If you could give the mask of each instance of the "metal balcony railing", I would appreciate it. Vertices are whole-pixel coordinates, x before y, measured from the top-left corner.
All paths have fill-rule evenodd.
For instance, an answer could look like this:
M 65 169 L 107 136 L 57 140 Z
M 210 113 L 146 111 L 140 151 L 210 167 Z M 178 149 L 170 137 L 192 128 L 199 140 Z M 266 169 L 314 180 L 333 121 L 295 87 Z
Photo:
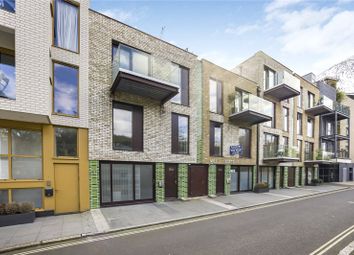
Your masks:
M 316 158 L 316 160 L 330 160 L 334 158 L 334 152 L 327 151 L 323 150 L 319 150 L 317 153 Z
M 338 112 L 347 116 L 351 115 L 350 114 L 350 108 L 347 106 L 341 104 L 337 102 L 335 102 L 334 105 L 334 109 Z
M 295 158 L 299 159 L 300 157 L 299 151 L 297 147 L 293 146 L 285 145 L 278 145 L 280 146 L 273 144 L 265 144 L 263 148 L 263 156 L 265 159 L 270 158 Z

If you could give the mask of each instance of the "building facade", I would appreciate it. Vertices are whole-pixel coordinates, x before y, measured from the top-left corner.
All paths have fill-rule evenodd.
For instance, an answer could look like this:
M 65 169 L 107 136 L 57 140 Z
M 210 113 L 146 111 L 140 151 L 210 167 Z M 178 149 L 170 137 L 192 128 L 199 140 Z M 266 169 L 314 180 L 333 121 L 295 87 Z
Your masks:
M 48 1 L 37 0 L 33 1 L 14 1 L 8 0 L 0 8 L 0 199 L 0 203 L 17 202 L 32 202 L 38 214 L 54 214 L 84 211 L 89 209 L 88 162 L 88 9 L 88 1 L 66 1 L 62 0 Z

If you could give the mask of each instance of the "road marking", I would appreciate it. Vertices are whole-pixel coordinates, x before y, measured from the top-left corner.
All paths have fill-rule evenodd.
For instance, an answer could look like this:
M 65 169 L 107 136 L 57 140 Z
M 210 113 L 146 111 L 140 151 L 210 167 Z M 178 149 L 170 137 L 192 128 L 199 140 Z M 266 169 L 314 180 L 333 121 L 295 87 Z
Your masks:
M 278 197 L 289 198 L 294 198 L 291 196 L 285 195 L 273 193 L 262 193 L 265 194 Z
M 91 212 L 92 217 L 96 227 L 99 233 L 100 232 L 104 232 L 110 229 L 110 228 L 107 222 L 100 209 L 92 209 Z
M 58 243 L 47 244 L 47 246 L 40 248 L 28 248 L 32 250 L 22 251 L 11 253 L 17 255 L 26 255 L 33 254 L 41 252 L 49 251 L 63 248 L 101 241 L 126 236 L 168 228 L 208 220 L 214 219 L 227 216 L 234 215 L 265 208 L 281 205 L 288 204 L 293 202 L 306 200 L 310 199 L 329 195 L 345 191 L 346 190 L 337 190 L 322 194 L 315 194 L 311 196 L 301 197 L 286 201 L 278 201 L 274 203 L 270 203 L 256 206 L 248 208 L 241 208 L 237 210 L 223 212 L 211 215 L 201 216 L 197 218 L 181 220 L 181 221 L 166 223 L 161 223 L 160 225 L 156 225 L 143 227 L 133 230 L 124 230 L 117 232 L 107 233 L 103 235 L 89 236 L 84 239 L 73 240 L 69 240 L 65 242 L 57 244 Z
M 354 201 L 348 201 L 349 204 L 354 204 Z
M 353 225 L 342 232 L 327 242 L 317 249 L 311 253 L 309 254 L 312 255 L 321 255 L 323 254 L 333 247 L 349 235 L 353 233 L 354 233 L 354 225 Z
M 202 198 L 201 200 L 211 204 L 218 205 L 216 206 L 222 207 L 226 209 L 231 210 L 237 209 L 238 208 L 232 205 L 228 205 L 224 203 L 220 202 L 219 202 L 215 200 L 207 198 Z
M 350 255 L 354 250 L 354 241 L 350 243 L 350 244 L 340 251 L 338 255 Z

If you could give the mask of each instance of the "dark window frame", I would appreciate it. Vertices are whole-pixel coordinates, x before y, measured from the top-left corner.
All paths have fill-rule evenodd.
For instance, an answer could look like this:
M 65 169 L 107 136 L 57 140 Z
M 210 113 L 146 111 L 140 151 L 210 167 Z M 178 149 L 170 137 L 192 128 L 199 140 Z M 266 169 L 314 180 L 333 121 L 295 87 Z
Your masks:
M 308 92 L 308 96 L 307 105 L 308 103 L 307 107 L 310 108 L 314 107 L 316 102 L 315 101 L 315 94 L 310 92 L 309 90 Z M 313 105 L 310 105 L 310 100 L 311 102 L 310 98 L 312 97 Z
M 264 66 L 264 71 L 265 75 L 264 76 L 265 80 L 263 82 L 263 89 L 266 90 L 270 89 L 271 88 L 276 86 L 277 82 L 276 80 L 277 72 L 273 69 L 265 65 Z M 274 74 L 274 83 L 270 88 L 269 83 L 269 72 L 275 73 Z
M 134 151 L 143 152 L 144 150 L 144 110 L 143 106 L 129 104 L 117 101 L 113 101 L 112 104 L 112 148 L 113 150 L 124 151 Z M 114 142 L 114 109 L 121 109 L 131 111 L 132 113 L 132 148 L 131 150 L 127 150 L 119 148 L 116 148 Z M 138 130 L 141 129 L 140 131 Z
M 289 117 L 290 112 L 289 108 L 284 106 L 283 107 L 283 128 L 282 126 L 283 131 L 288 132 L 289 132 L 290 116 Z M 284 111 L 284 110 L 286 111 L 286 116 Z M 285 122 L 286 124 L 286 130 L 285 127 Z
M 297 115 L 297 135 L 303 135 L 303 114 L 298 112 Z M 300 121 L 300 125 L 298 124 Z
M 239 131 L 240 129 L 245 130 L 248 132 L 249 132 L 249 139 L 248 141 L 249 145 L 248 143 L 249 149 L 249 153 L 248 155 L 244 155 L 244 153 L 241 153 L 243 154 L 239 157 L 242 158 L 252 158 L 252 129 L 249 128 L 239 127 Z M 242 151 L 244 151 L 243 149 Z
M 209 144 L 209 155 L 215 157 L 223 157 L 223 123 L 216 122 L 214 121 L 210 121 L 210 127 Z M 221 142 L 220 151 L 220 155 L 217 155 L 215 152 L 215 128 L 220 128 L 221 130 Z
M 176 154 L 189 155 L 190 151 L 190 116 L 173 112 L 171 114 L 171 152 L 172 154 Z M 186 153 L 182 152 L 180 152 L 178 147 L 179 142 L 178 137 L 179 137 L 178 120 L 178 116 L 186 117 L 187 119 L 188 126 L 187 145 L 187 151 Z
M 209 110 L 210 112 L 222 115 L 223 113 L 224 108 L 223 105 L 224 101 L 223 94 L 223 82 L 217 79 L 210 77 L 209 80 Z M 212 111 L 210 108 L 210 82 L 211 80 L 215 82 L 216 82 L 216 111 Z
M 308 116 L 307 119 L 307 131 L 309 130 L 309 126 L 308 124 L 310 119 L 312 123 L 312 131 L 311 136 L 308 136 L 308 134 L 306 131 L 306 135 L 309 137 L 314 138 L 315 124 L 315 119 L 311 117 Z
M 54 147 L 55 157 L 60 158 L 79 158 L 79 129 L 75 127 L 60 126 L 56 125 L 55 127 L 54 125 L 54 143 L 55 149 Z M 56 131 L 55 133 L 56 128 L 71 129 L 75 129 L 76 131 L 76 155 L 74 156 L 69 156 L 63 155 L 65 156 L 57 155 L 57 148 Z

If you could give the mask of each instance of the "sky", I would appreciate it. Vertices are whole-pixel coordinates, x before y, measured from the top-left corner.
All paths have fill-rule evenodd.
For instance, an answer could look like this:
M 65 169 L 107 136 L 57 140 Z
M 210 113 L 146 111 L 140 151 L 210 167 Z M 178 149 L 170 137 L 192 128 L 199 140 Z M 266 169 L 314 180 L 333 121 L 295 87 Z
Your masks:
M 118 20 L 192 52 L 225 68 L 230 69 L 260 50 L 265 52 L 297 73 L 303 75 L 313 71 L 316 75 L 337 63 L 354 55 L 354 0 L 334 0 L 330 1 L 320 0 L 315 1 L 295 0 L 277 0 L 261 1 L 257 0 L 243 1 L 143 1 L 101 0 L 91 0 L 91 8 Z

